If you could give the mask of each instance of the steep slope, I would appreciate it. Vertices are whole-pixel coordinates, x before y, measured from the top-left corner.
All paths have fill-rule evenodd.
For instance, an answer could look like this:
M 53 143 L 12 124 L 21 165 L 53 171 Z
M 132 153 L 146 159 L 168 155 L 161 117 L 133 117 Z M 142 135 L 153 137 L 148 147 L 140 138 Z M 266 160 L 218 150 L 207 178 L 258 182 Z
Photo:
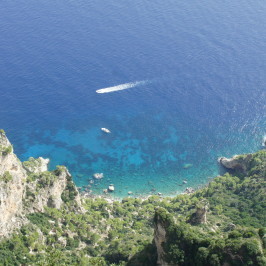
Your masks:
M 122 266 L 181 265 L 265 265 L 266 227 L 265 213 L 266 207 L 266 150 L 251 154 L 220 160 L 228 168 L 229 173 L 215 178 L 204 188 L 193 193 L 178 195 L 173 198 L 154 196 L 144 199 L 125 198 L 121 202 L 107 200 L 101 197 L 87 198 L 80 198 L 70 174 L 65 167 L 59 166 L 55 171 L 47 171 L 48 159 L 34 159 L 21 163 L 14 154 L 12 147 L 2 130 L 1 132 L 0 179 L 1 214 L 0 219 L 2 239 L 0 243 L 0 265 L 118 265 Z
M 23 219 L 22 211 L 23 209 L 23 197 L 25 193 L 25 184 L 27 176 L 26 172 L 23 168 L 21 163 L 13 152 L 13 148 L 2 129 L 0 132 L 0 215 L 0 235 L 4 236 L 8 234 L 13 228 L 17 228 L 22 225 Z
M 192 213 L 188 212 L 186 218 L 177 217 L 163 208 L 157 210 L 155 216 L 155 240 L 158 256 L 157 265 L 265 265 L 266 261 L 265 256 L 266 232 L 265 228 L 266 224 L 266 180 L 266 151 L 261 151 L 254 154 L 237 156 L 231 159 L 221 159 L 221 163 L 230 169 L 231 173 L 238 176 L 232 176 L 228 174 L 215 179 L 204 189 L 196 192 L 191 198 L 201 199 L 195 204 L 191 204 Z M 206 205 L 209 204 L 210 211 L 207 213 Z M 200 216 L 199 220 L 194 218 Z
M 26 214 L 34 212 L 43 212 L 45 207 L 49 206 L 59 209 L 63 203 L 64 199 L 66 202 L 70 196 L 80 205 L 80 201 L 77 190 L 72 181 L 71 176 L 66 168 L 62 166 L 57 168 L 55 171 L 49 172 L 47 166 L 50 160 L 41 158 L 35 159 L 31 157 L 29 161 L 22 163 L 20 161 L 14 153 L 13 148 L 6 136 L 4 131 L 0 129 L 0 214 L 0 236 L 6 236 L 14 230 L 19 228 L 25 223 L 27 223 Z

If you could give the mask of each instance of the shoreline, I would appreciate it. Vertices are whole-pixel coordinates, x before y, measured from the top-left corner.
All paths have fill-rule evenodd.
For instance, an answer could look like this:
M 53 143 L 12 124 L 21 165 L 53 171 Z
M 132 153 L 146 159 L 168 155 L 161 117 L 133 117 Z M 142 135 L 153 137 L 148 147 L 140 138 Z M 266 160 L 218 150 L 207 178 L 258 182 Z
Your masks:
M 127 198 L 138 199 L 144 201 L 148 199 L 153 196 L 156 196 L 160 198 L 161 199 L 169 198 L 173 198 L 179 195 L 190 195 L 205 187 L 210 183 L 208 181 L 208 183 L 196 188 L 195 189 L 191 187 L 187 187 L 184 191 L 180 193 L 176 193 L 175 195 L 171 194 L 162 194 L 162 193 L 137 196 L 138 195 L 134 196 L 134 194 L 131 194 L 127 196 L 123 197 L 116 197 L 110 193 L 108 194 L 102 193 L 104 194 L 96 194 L 85 192 L 86 191 L 79 192 L 82 199 L 103 199 L 110 203 L 116 202 L 116 201 L 120 202 Z

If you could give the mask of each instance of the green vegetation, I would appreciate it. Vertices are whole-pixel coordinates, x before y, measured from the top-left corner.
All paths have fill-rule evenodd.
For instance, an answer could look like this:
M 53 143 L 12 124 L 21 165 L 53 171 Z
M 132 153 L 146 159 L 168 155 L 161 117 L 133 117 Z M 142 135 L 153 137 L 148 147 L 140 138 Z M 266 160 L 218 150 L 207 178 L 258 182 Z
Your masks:
M 0 177 L 0 181 L 2 181 L 6 183 L 10 182 L 13 178 L 11 174 L 7 171 L 1 176 Z
M 37 184 L 36 189 L 37 191 L 48 186 L 48 187 L 52 185 L 57 178 L 57 177 L 54 172 L 44 171 L 46 172 L 36 173 L 32 173 L 28 174 L 27 181 L 27 183 L 36 182 L 37 182 Z
M 266 231 L 266 221 L 265 217 L 266 203 L 266 150 L 255 153 L 247 162 L 248 166 L 245 176 L 241 173 L 226 174 L 213 179 L 208 186 L 189 195 L 185 194 L 170 198 L 161 198 L 157 196 L 152 196 L 145 200 L 128 198 L 110 203 L 101 198 L 93 198 L 83 199 L 82 207 L 78 207 L 75 203 L 77 192 L 72 180 L 68 177 L 66 190 L 60 195 L 65 204 L 60 210 L 47 207 L 44 213 L 32 213 L 27 215 L 29 222 L 9 238 L 0 242 L 0 265 L 129 265 L 156 265 L 157 256 L 154 241 L 154 224 L 161 223 L 166 231 L 166 241 L 163 245 L 164 253 L 164 260 L 170 263 L 182 265 L 265 265 Z M 60 165 L 55 171 L 38 174 L 29 174 L 27 182 L 36 182 L 39 189 L 45 186 L 49 187 L 52 183 L 66 169 Z M 208 204 L 207 223 L 191 224 L 190 219 L 197 210 Z M 34 199 L 35 194 L 27 190 L 27 198 Z
M 23 164 L 24 168 L 29 169 L 33 169 L 41 165 L 41 162 L 40 158 L 34 159 L 36 158 L 30 157 L 28 161 L 25 161 L 21 164 Z
M 13 151 L 12 145 L 7 146 L 9 147 L 4 147 L 0 146 L 0 154 L 1 152 L 3 156 L 5 156 L 9 154 Z

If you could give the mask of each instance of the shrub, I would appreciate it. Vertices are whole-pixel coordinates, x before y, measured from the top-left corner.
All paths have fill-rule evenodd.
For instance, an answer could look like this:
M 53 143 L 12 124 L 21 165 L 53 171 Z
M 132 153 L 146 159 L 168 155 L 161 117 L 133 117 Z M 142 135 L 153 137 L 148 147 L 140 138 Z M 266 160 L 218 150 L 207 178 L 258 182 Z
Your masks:
M 5 156 L 9 154 L 13 151 L 12 145 L 8 145 L 10 146 L 4 148 L 2 147 L 1 151 L 3 156 Z
M 0 177 L 0 181 L 4 181 L 6 183 L 10 182 L 13 178 L 11 174 L 7 171 L 1 176 Z

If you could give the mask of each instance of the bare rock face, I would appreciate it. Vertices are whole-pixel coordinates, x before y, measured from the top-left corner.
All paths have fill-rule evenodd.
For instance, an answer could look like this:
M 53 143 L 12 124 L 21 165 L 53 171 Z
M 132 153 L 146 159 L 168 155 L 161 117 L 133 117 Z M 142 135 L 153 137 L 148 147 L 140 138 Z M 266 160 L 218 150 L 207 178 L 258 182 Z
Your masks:
M 157 252 L 157 265 L 160 266 L 174 266 L 173 264 L 169 264 L 169 263 L 165 261 L 165 252 L 163 246 L 166 241 L 167 241 L 166 231 L 165 227 L 166 229 L 169 225 L 167 222 L 162 219 L 161 215 L 156 212 L 155 216 L 154 233 L 154 241 L 156 246 Z
M 168 265 L 164 260 L 164 251 L 162 246 L 166 241 L 166 232 L 162 224 L 160 222 L 156 224 L 155 229 L 155 234 L 154 239 L 157 251 L 158 256 L 157 261 L 157 265 Z
M 13 229 L 18 227 L 22 224 L 23 220 L 22 212 L 23 208 L 23 198 L 25 191 L 25 183 L 27 176 L 26 172 L 22 166 L 21 162 L 19 160 L 13 152 L 12 146 L 4 133 L 1 129 L 0 134 L 0 236 L 6 236 Z
M 230 158 L 222 157 L 218 159 L 218 162 L 222 164 L 221 165 L 228 169 L 234 170 L 239 172 L 246 173 L 247 169 L 248 169 L 250 160 L 251 160 L 252 156 L 251 154 L 246 154 L 248 155 L 242 156 L 237 155 Z
M 197 207 L 195 213 L 192 214 L 189 220 L 189 223 L 193 225 L 204 224 L 208 223 L 207 222 L 207 212 L 209 208 L 209 204 L 207 202 L 203 202 L 198 206 Z
M 48 171 L 48 165 L 50 161 L 49 159 L 45 159 L 41 157 L 40 157 L 36 159 L 32 157 L 30 157 L 28 161 L 24 162 L 23 163 L 23 167 L 28 171 L 26 172 L 33 173 L 39 173 L 43 172 Z
M 51 175 L 48 171 L 47 175 L 47 179 L 49 179 L 49 183 L 40 188 L 38 182 L 31 182 L 27 184 L 27 191 L 28 195 L 32 195 L 31 199 L 25 207 L 27 208 L 27 212 L 31 212 L 30 213 L 38 211 L 39 212 L 43 212 L 45 207 L 47 206 L 59 209 L 63 202 L 61 196 L 67 185 L 67 179 L 71 176 L 67 169 L 65 168 L 61 170 L 58 176 Z

